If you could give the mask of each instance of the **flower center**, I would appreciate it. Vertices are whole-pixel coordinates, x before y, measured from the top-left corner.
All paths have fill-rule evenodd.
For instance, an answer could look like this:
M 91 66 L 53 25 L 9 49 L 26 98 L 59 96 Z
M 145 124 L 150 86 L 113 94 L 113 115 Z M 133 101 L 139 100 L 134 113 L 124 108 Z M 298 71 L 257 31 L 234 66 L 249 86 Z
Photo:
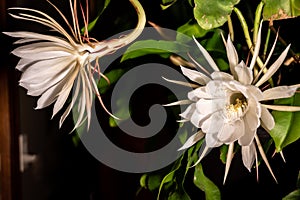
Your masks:
M 248 105 L 246 97 L 241 93 L 234 93 L 230 95 L 229 102 L 229 106 L 228 104 L 225 108 L 225 114 L 228 121 L 231 122 L 235 121 L 241 118 L 244 114 L 246 110 Z

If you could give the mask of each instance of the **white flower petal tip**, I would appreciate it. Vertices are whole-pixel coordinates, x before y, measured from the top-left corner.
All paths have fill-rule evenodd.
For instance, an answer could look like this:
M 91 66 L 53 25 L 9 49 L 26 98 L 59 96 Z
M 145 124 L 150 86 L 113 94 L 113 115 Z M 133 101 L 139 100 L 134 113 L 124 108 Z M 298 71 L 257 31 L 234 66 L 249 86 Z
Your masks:
M 230 143 L 232 144 L 229 144 L 229 146 L 226 159 L 225 170 L 223 182 L 223 186 L 225 184 L 226 180 L 230 167 L 234 154 L 233 153 L 234 147 L 234 143 Z
M 56 33 L 56 35 L 50 34 L 49 35 L 26 31 L 10 32 L 3 32 L 10 37 L 21 38 L 14 43 L 21 45 L 11 52 L 21 58 L 16 68 L 23 72 L 22 76 L 20 80 L 20 85 L 26 89 L 28 95 L 36 96 L 40 96 L 35 109 L 41 109 L 54 103 L 52 118 L 62 110 L 70 95 L 72 88 L 75 90 L 70 104 L 60 118 L 59 127 L 61 127 L 66 118 L 74 107 L 77 107 L 78 117 L 74 127 L 77 128 L 87 121 L 87 128 L 89 128 L 91 117 L 91 108 L 94 95 L 96 95 L 105 111 L 112 117 L 117 120 L 122 120 L 111 114 L 106 108 L 100 96 L 93 72 L 100 76 L 99 77 L 107 79 L 100 71 L 98 64 L 98 59 L 103 56 L 114 52 L 120 48 L 135 40 L 142 32 L 146 23 L 145 13 L 139 1 L 135 0 L 129 0 L 137 12 L 138 20 L 136 28 L 128 35 L 113 40 L 102 42 L 98 42 L 95 38 L 90 38 L 87 31 L 81 34 L 81 28 L 79 24 L 77 5 L 78 1 L 69 0 L 72 20 L 69 22 L 62 12 L 53 4 L 49 0 L 48 2 L 56 10 L 58 15 L 69 29 L 67 30 L 53 18 L 44 12 L 34 9 L 17 7 L 8 9 L 11 11 L 16 11 L 16 14 L 9 13 L 14 18 L 31 22 L 35 22 L 47 27 Z M 85 29 L 89 23 L 88 18 L 81 8 Z M 90 64 L 95 62 L 95 65 Z

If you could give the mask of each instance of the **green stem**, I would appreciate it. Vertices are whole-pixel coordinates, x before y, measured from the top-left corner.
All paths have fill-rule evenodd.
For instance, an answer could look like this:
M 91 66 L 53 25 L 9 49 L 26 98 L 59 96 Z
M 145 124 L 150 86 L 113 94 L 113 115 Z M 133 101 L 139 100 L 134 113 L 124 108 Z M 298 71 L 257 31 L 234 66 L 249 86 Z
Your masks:
M 271 30 L 269 26 L 268 30 L 265 43 L 264 47 L 263 56 L 263 60 L 265 60 L 267 53 L 267 51 L 269 43 L 270 36 Z
M 251 54 L 253 55 L 254 51 L 252 40 L 251 40 L 248 28 L 248 26 L 244 17 L 240 10 L 238 8 L 234 7 L 234 11 L 237 15 L 242 27 L 246 41 L 247 44 L 249 49 L 250 49 Z M 256 62 L 260 68 L 263 68 L 264 66 L 264 64 L 260 58 L 261 57 L 257 57 Z M 272 87 L 273 85 L 273 80 L 271 79 L 269 79 L 269 82 Z M 264 74 L 265 72 L 266 74 L 267 70 L 265 67 L 263 70 Z
M 228 27 L 230 35 L 231 41 L 234 41 L 234 31 L 232 21 L 230 15 L 227 16 L 228 23 Z
M 253 43 L 256 44 L 258 34 L 259 24 L 260 26 L 260 21 L 262 13 L 263 5 L 264 7 L 264 3 L 262 0 L 259 5 L 257 7 L 255 14 L 254 24 L 253 37 Z

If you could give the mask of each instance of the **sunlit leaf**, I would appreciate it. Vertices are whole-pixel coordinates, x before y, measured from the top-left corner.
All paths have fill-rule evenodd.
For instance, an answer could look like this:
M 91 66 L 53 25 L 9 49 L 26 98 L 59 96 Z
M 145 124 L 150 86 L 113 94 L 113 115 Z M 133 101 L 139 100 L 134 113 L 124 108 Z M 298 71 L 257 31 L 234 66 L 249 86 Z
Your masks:
M 220 191 L 216 185 L 209 179 L 205 176 L 201 163 L 200 163 L 195 167 L 194 178 L 194 184 L 200 189 L 205 192 L 205 196 L 206 200 L 219 200 L 221 199 L 221 195 Z
M 294 142 L 300 138 L 300 112 L 288 112 L 278 111 L 274 111 L 272 112 L 275 122 L 275 127 L 271 130 L 270 134 L 273 139 L 275 143 L 276 149 L 278 152 L 288 145 Z M 284 99 L 280 99 L 275 101 L 275 104 L 282 105 L 300 106 L 300 95 L 299 93 L 295 93 L 294 97 Z
M 215 28 L 222 26 L 226 21 L 227 23 L 227 16 L 231 14 L 232 11 L 234 6 L 239 3 L 239 0 L 221 0 L 223 1 L 217 0 L 208 0 L 210 1 L 204 0 L 194 0 L 195 5 L 194 10 L 194 16 L 198 23 L 203 29 L 207 29 L 207 30 Z
M 140 179 L 140 185 L 143 187 L 152 191 L 158 188 L 160 185 L 162 179 L 161 175 L 157 174 L 144 174 Z
M 265 5 L 263 9 L 263 16 L 264 20 L 278 20 L 296 17 L 299 16 L 300 16 L 300 1 L 298 0 L 275 0 L 277 1 L 271 0 L 265 0 Z

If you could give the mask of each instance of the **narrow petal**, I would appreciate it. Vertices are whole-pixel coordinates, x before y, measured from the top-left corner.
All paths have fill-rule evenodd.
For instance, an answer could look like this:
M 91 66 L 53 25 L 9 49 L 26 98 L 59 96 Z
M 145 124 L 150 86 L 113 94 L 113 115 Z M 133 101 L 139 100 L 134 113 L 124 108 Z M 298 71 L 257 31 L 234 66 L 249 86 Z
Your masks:
M 231 74 L 235 77 L 233 78 L 237 78 L 237 75 L 236 68 L 235 68 L 238 64 L 239 60 L 237 52 L 231 40 L 229 34 L 228 37 L 226 45 L 226 50 L 227 56 L 229 63 Z
M 209 64 L 211 68 L 215 71 L 219 71 L 219 69 L 212 58 L 209 54 L 196 39 L 194 36 L 193 38 L 199 49 Z
M 274 128 L 275 124 L 274 118 L 273 117 L 270 112 L 269 112 L 267 108 L 263 107 L 262 106 L 261 119 L 261 120 L 264 126 L 265 127 L 269 130 L 272 130 Z
M 258 87 L 260 86 L 273 76 L 273 75 L 279 68 L 282 64 L 286 57 L 289 49 L 290 47 L 290 45 L 289 44 L 279 57 L 271 66 L 268 70 L 260 79 L 260 80 L 254 85 Z
M 179 81 L 175 80 L 168 79 L 164 77 L 162 77 L 163 79 L 171 83 L 172 83 L 188 87 L 196 88 L 200 86 L 196 84 L 192 84 L 188 82 Z
M 246 85 L 250 85 L 252 82 L 253 81 L 253 77 L 252 70 L 246 66 L 244 62 L 242 60 L 242 62 L 238 64 L 235 68 L 236 74 L 237 72 L 237 77 L 238 81 Z
M 162 105 L 165 106 L 170 106 L 183 105 L 190 104 L 193 102 L 189 100 L 181 100 L 179 101 L 173 102 L 168 104 Z
M 288 98 L 294 95 L 298 87 L 299 89 L 300 85 L 295 85 L 293 86 L 279 86 L 272 88 L 269 89 L 264 91 L 263 94 L 263 101 L 277 99 L 284 98 Z
M 181 67 L 181 69 L 184 75 L 188 77 L 191 80 L 195 82 L 200 84 L 201 85 L 206 85 L 206 83 L 208 83 L 211 79 L 205 75 L 199 72 L 200 71 L 192 70 L 188 69 L 184 67 Z
M 234 143 L 230 143 L 229 146 L 226 159 L 225 172 L 223 182 L 224 185 L 225 183 L 226 179 L 229 171 L 232 159 L 234 154 L 233 153 L 234 147 Z
M 199 132 L 198 130 L 198 132 L 194 134 L 190 137 L 188 139 L 181 148 L 178 149 L 178 151 L 186 149 L 192 146 L 204 137 L 205 134 L 200 130 Z
M 273 110 L 281 111 L 285 111 L 290 112 L 300 111 L 300 106 L 292 106 L 278 105 L 274 105 L 260 104 L 266 108 Z
M 256 60 L 258 56 L 260 48 L 261 40 L 261 36 L 262 22 L 264 21 L 261 21 L 260 26 L 258 32 L 257 40 L 255 46 L 253 54 L 253 58 L 252 59 L 249 67 L 252 71 L 256 62 Z
M 242 146 L 241 150 L 243 163 L 244 165 L 248 170 L 250 172 L 257 154 L 256 152 L 256 148 L 254 142 L 253 142 L 248 146 Z

